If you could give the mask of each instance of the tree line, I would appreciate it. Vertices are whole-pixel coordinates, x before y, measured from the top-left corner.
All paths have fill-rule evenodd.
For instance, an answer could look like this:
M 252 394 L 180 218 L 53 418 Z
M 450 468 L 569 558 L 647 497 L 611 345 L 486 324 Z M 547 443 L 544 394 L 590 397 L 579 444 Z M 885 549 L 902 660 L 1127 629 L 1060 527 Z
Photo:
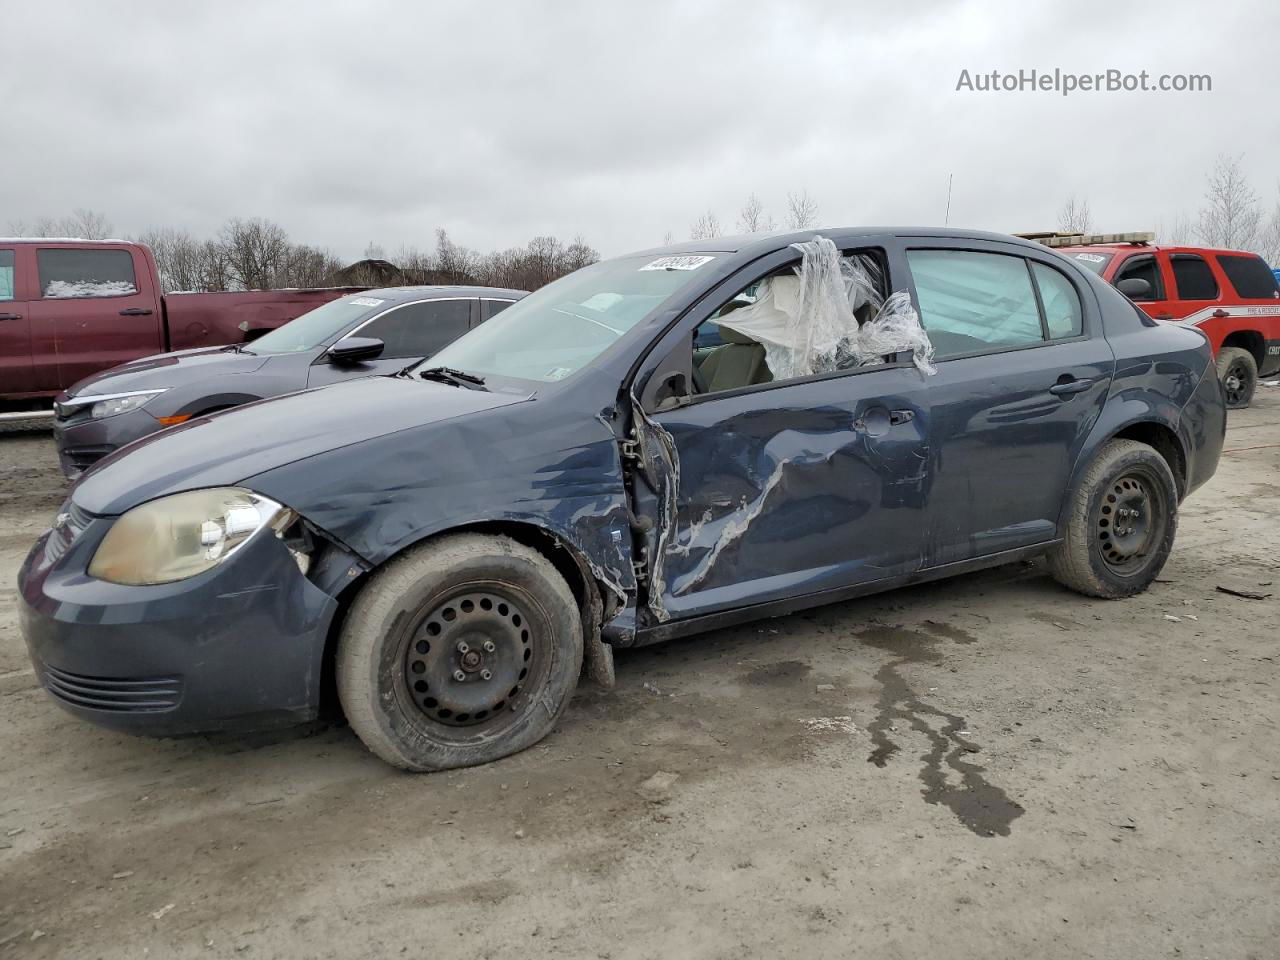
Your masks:
M 553 236 L 537 236 L 523 246 L 483 253 L 455 243 L 444 229 L 435 230 L 435 242 L 428 250 L 406 245 L 389 258 L 378 244 L 369 244 L 361 261 L 348 265 L 327 249 L 292 241 L 283 226 L 263 218 L 232 218 L 212 237 L 200 238 L 185 230 L 168 227 L 150 229 L 132 238 L 152 248 L 165 292 L 190 291 L 211 292 L 347 285 L 360 286 L 419 284 L 470 284 L 531 290 L 599 260 L 599 253 L 580 236 L 567 243 Z M 78 209 L 68 217 L 9 223 L 10 232 L 17 236 L 76 238 L 98 240 L 110 238 L 114 228 L 104 214 Z
M 1271 209 L 1267 209 L 1242 167 L 1243 156 L 1218 155 L 1207 176 L 1202 204 L 1193 212 L 1178 211 L 1167 220 L 1154 225 L 1157 241 L 1168 245 L 1193 245 L 1249 251 L 1258 254 L 1273 267 L 1280 266 L 1280 183 Z M 1065 233 L 1088 233 L 1094 231 L 1094 220 L 1089 200 L 1072 194 L 1058 211 L 1058 228 Z

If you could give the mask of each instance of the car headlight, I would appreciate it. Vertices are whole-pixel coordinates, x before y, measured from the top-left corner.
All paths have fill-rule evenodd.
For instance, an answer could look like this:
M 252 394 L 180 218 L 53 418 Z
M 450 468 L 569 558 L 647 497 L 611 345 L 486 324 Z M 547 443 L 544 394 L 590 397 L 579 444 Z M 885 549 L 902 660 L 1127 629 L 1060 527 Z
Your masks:
M 297 514 L 277 503 L 243 488 L 212 488 L 173 495 L 140 505 L 117 519 L 97 549 L 87 570 L 91 576 L 114 583 L 129 585 L 148 585 L 172 582 L 195 576 L 224 561 L 265 526 L 281 533 L 294 522 Z
M 116 395 L 94 403 L 90 409 L 90 416 L 94 419 L 100 419 L 135 410 L 140 408 L 165 390 L 155 390 L 151 391 L 142 391 L 126 394 Z

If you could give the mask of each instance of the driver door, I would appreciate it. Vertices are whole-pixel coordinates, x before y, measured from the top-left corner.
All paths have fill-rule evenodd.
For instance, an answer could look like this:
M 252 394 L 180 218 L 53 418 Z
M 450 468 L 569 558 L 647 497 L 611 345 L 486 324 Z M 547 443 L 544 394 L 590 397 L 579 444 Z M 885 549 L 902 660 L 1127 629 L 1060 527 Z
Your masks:
M 746 374 L 755 382 L 675 397 L 670 384 L 706 384 L 693 367 L 694 344 L 705 355 L 708 337 L 699 327 L 762 275 L 742 276 L 743 271 L 720 287 L 672 330 L 649 356 L 663 358 L 640 372 L 636 427 L 641 439 L 640 469 L 633 488 L 645 535 L 651 613 L 658 621 L 683 618 L 896 577 L 919 569 L 924 547 L 928 414 L 927 391 L 922 375 L 908 362 L 850 369 L 791 380 L 767 380 L 768 374 Z M 782 251 L 763 264 L 772 272 L 796 259 Z M 755 369 L 749 360 L 721 361 L 719 368 Z M 738 336 L 718 350 L 750 350 Z

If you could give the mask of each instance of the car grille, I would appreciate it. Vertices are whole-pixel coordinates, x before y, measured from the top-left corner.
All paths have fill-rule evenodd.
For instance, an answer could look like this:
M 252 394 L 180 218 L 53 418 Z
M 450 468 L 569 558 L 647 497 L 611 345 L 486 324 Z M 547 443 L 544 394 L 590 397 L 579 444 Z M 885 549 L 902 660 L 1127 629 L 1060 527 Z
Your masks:
M 82 472 L 110 453 L 114 451 L 115 447 L 106 445 L 100 446 L 65 448 L 60 454 L 66 464 L 70 466 L 74 472 Z
M 46 664 L 44 668 L 46 687 L 53 696 L 73 706 L 119 713 L 139 713 L 165 711 L 175 708 L 181 699 L 183 681 L 177 677 L 142 679 L 89 677 L 57 669 Z

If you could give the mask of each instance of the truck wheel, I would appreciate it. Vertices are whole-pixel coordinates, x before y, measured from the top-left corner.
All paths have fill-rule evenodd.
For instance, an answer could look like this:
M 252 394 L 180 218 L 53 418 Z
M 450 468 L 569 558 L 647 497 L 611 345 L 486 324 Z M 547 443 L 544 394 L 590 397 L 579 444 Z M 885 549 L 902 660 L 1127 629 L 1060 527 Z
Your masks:
M 336 677 L 340 701 L 353 730 L 374 753 L 392 765 L 413 771 L 443 770 L 489 762 L 531 747 L 551 731 L 566 708 L 577 683 L 583 659 L 583 637 L 578 608 L 570 589 L 551 563 L 536 551 L 502 536 L 459 534 L 446 536 L 413 549 L 376 572 L 354 600 L 340 634 L 336 657 Z
M 1088 596 L 1117 599 L 1143 592 L 1161 571 L 1171 551 L 1177 524 L 1177 486 L 1168 462 L 1150 446 L 1133 440 L 1108 440 L 1086 470 L 1069 503 L 1064 542 L 1049 553 L 1049 569 L 1056 580 L 1071 589 Z
M 1233 409 L 1245 408 L 1249 406 L 1257 386 L 1258 372 L 1256 361 L 1250 352 L 1241 348 L 1225 347 L 1219 353 L 1216 359 L 1216 370 L 1223 385 L 1227 408 Z

